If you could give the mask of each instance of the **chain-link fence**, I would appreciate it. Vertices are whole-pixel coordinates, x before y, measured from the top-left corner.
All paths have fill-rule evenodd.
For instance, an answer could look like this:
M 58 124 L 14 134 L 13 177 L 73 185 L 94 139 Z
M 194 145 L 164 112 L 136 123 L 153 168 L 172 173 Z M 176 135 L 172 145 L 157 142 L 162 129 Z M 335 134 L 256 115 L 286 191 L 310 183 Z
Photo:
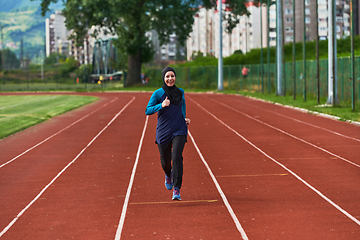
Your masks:
M 79 68 L 77 73 L 69 73 L 65 67 L 50 67 L 44 66 L 43 68 L 38 65 L 28 69 L 13 69 L 0 72 L 0 92 L 17 91 L 75 91 L 103 90 L 123 87 L 123 81 L 118 77 L 106 78 L 102 79 L 91 77 L 90 73 L 87 73 Z
M 104 79 L 100 82 L 84 72 L 75 75 L 67 74 L 66 69 L 56 68 L 52 67 L 43 69 L 39 66 L 25 70 L 7 70 L 0 73 L 0 91 L 36 91 L 77 90 L 81 91 L 117 88 L 123 88 L 123 80 L 117 79 Z M 243 65 L 225 65 L 223 69 L 223 81 L 224 89 L 229 90 L 242 90 L 260 92 L 275 94 L 277 88 L 276 71 L 276 64 L 265 64 L 263 66 L 263 74 L 261 74 L 261 65 L 245 65 L 249 70 L 247 77 L 242 76 L 242 71 Z M 294 67 L 292 62 L 285 63 L 284 70 L 283 88 L 286 95 L 293 95 L 296 88 L 296 97 L 302 97 L 306 93 L 307 96 L 317 96 L 318 86 L 316 74 L 316 61 L 306 61 L 306 80 L 304 77 L 303 60 L 296 62 L 296 73 L 294 78 Z M 212 91 L 217 89 L 218 85 L 218 66 L 199 66 L 197 67 L 181 67 L 175 68 L 177 76 L 177 86 L 190 89 Z M 352 98 L 352 83 L 350 77 L 351 63 L 349 58 L 338 58 L 337 66 L 337 93 L 339 101 L 344 101 L 349 102 Z M 319 60 L 320 72 L 320 98 L 327 98 L 328 88 L 328 64 L 327 59 Z M 148 69 L 145 73 L 149 80 L 148 86 L 158 87 L 162 87 L 162 69 Z M 355 58 L 355 100 L 360 101 L 360 57 Z
M 276 68 L 276 64 L 265 64 L 263 66 L 263 74 L 261 74 L 261 65 L 245 65 L 249 70 L 247 77 L 243 77 L 242 72 L 243 65 L 230 65 L 223 67 L 223 84 L 225 90 L 241 90 L 261 92 L 275 94 L 277 87 Z M 317 67 L 317 61 L 306 61 L 306 73 L 304 78 L 303 61 L 297 61 L 295 68 L 296 73 L 294 77 L 294 66 L 292 62 L 286 63 L 284 67 L 283 82 L 283 87 L 285 95 L 293 95 L 295 88 L 296 96 L 301 97 L 307 95 L 317 96 L 318 86 L 316 73 Z M 176 72 L 176 86 L 193 89 L 216 90 L 218 86 L 218 66 L 206 66 L 204 67 L 181 67 L 175 68 Z M 350 58 L 338 58 L 337 67 L 337 90 L 339 101 L 351 101 L 352 93 L 352 86 L 350 76 L 350 67 L 351 65 Z M 328 91 L 328 63 L 327 59 L 319 60 L 320 97 L 327 97 Z M 150 86 L 162 86 L 162 76 L 161 69 L 150 69 L 146 73 L 150 80 L 149 83 Z M 360 101 L 360 81 L 359 77 L 360 69 L 360 58 L 356 58 L 355 61 L 356 99 Z

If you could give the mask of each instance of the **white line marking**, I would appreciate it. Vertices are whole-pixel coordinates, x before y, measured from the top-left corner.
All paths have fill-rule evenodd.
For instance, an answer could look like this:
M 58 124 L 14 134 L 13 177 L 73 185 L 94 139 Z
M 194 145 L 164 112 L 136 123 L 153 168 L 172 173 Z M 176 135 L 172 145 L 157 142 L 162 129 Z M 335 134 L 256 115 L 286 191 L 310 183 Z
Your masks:
M 269 113 L 275 114 L 279 116 L 281 116 L 285 118 L 290 119 L 294 121 L 308 125 L 322 130 L 327 131 L 331 133 L 335 134 L 342 137 L 350 139 L 356 141 L 360 142 L 360 139 L 355 138 L 348 136 L 342 134 L 325 128 L 314 125 L 313 124 L 302 121 L 295 118 L 290 117 L 276 112 L 270 111 L 266 109 L 259 107 L 255 105 L 250 104 L 246 102 L 243 102 L 241 101 L 242 104 L 244 104 L 260 109 L 264 111 L 271 112 Z M 290 107 L 288 107 L 283 105 L 279 105 L 288 108 Z
M 188 133 L 202 161 L 206 167 L 221 197 L 231 216 L 232 217 L 235 224 L 243 239 L 248 240 L 248 238 L 245 232 L 235 214 L 225 195 L 210 168 L 202 154 L 199 149 L 193 137 L 189 131 Z
M 87 145 L 85 148 L 83 148 L 81 152 L 66 166 L 50 181 L 50 183 L 45 186 L 40 192 L 23 210 L 5 227 L 0 234 L 0 237 L 4 235 L 17 220 L 23 215 L 25 211 L 29 209 L 41 196 L 61 175 L 63 173 L 70 167 L 95 140 L 103 133 L 118 116 L 134 101 L 135 97 L 133 97 L 115 116 Z
M 304 184 L 312 190 L 329 203 L 357 224 L 360 225 L 360 221 L 351 215 L 343 209 L 328 198 L 318 190 L 312 186 L 295 173 L 293 172 L 284 165 L 277 161 L 273 158 L 267 154 L 258 147 L 244 137 L 236 131 L 214 115 L 199 104 L 195 102 L 198 106 L 218 121 L 245 141 L 265 156 L 270 159 L 277 164 L 287 171 Z
M 129 202 L 131 191 L 133 184 L 137 166 L 139 161 L 140 153 L 142 147 L 143 141 L 145 134 L 148 122 L 149 117 L 147 114 L 146 118 L 142 134 L 138 148 L 138 149 L 135 162 L 133 167 L 132 172 L 127 190 L 126 196 L 124 202 L 120 219 L 118 227 L 116 232 L 115 239 L 115 240 L 119 240 L 121 237 L 121 235 L 125 219 L 127 209 Z
M 30 148 L 25 151 L 17 156 L 13 158 L 7 162 L 1 165 L 0 164 L 0 168 L 1 168 L 27 153 L 40 145 L 44 143 L 50 139 L 54 137 L 60 133 L 71 127 L 81 121 L 88 117 L 102 108 L 115 101 L 119 98 L 117 96 L 116 98 L 107 103 L 90 113 L 79 119 L 66 127 L 62 129 L 56 133 L 50 136 L 44 140 Z
M 249 114 L 244 113 L 225 104 L 220 102 L 217 102 L 220 104 L 224 106 L 249 118 L 260 123 L 276 130 L 282 133 L 300 141 L 309 145 L 320 150 L 333 156 L 351 164 L 355 166 L 360 168 L 360 165 L 357 164 L 340 156 L 333 153 L 316 145 L 306 141 L 289 133 L 285 132 L 285 131 L 271 125 L 261 121 L 248 115 Z M 198 105 L 200 106 L 199 103 Z

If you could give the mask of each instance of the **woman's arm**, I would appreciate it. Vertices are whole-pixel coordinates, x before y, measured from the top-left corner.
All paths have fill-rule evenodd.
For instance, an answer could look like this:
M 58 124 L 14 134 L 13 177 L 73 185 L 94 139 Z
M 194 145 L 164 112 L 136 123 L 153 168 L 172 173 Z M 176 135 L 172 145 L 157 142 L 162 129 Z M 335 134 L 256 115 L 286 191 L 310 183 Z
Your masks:
M 184 118 L 186 118 L 186 105 L 184 91 L 185 90 L 181 89 L 182 93 L 182 102 L 183 100 L 182 108 L 182 113 Z
M 187 125 L 190 125 L 190 119 L 188 118 L 186 118 L 186 104 L 185 99 L 184 92 L 182 89 L 183 95 L 183 101 L 182 110 L 183 116 Z
M 162 103 L 158 103 L 159 98 L 160 100 L 159 92 L 157 91 L 155 91 L 152 95 L 150 99 L 146 108 L 145 113 L 147 115 L 151 115 L 157 112 L 162 109 Z

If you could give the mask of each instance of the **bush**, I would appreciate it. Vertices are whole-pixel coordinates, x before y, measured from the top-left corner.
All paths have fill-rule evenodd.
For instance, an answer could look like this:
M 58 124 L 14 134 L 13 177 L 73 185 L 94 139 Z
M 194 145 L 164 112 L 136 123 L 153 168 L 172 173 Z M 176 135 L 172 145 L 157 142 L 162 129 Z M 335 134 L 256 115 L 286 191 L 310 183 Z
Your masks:
M 75 70 L 76 77 L 80 79 L 84 82 L 88 79 L 90 79 L 90 76 L 92 72 L 92 68 L 93 68 L 91 64 L 84 64 L 82 65 L 78 68 Z
M 52 65 L 66 61 L 66 56 L 64 54 L 56 53 L 52 53 L 45 59 L 44 64 L 51 65 Z

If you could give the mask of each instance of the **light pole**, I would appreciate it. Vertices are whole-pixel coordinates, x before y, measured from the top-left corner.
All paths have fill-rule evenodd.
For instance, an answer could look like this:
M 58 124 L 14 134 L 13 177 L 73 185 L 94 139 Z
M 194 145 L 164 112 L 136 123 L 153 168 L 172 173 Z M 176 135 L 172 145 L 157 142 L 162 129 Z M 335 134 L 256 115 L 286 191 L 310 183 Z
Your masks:
M 282 7 L 281 0 L 276 0 L 276 12 L 277 26 L 276 30 L 277 42 L 277 69 L 277 95 L 283 95 L 283 88 L 282 83 L 283 73 L 282 52 L 283 54 L 282 47 L 283 47 L 282 40 Z
M 267 40 L 267 62 L 268 68 L 267 66 L 268 80 L 268 94 L 272 93 L 271 92 L 271 83 L 270 66 L 270 0 L 267 0 L 267 35 L 268 33 Z
M 318 15 L 318 0 L 314 1 L 316 2 L 316 54 L 317 66 L 316 70 L 317 86 L 317 102 L 319 105 L 320 101 L 320 77 L 319 60 L 319 33 L 318 28 L 319 24 Z
M 295 6 L 295 0 L 293 0 L 293 35 L 293 49 L 292 47 L 293 55 L 293 82 L 294 80 L 293 87 L 293 99 L 296 100 L 296 23 Z
M 303 87 L 304 101 L 306 101 L 306 7 L 305 0 L 303 0 L 303 82 L 304 80 Z
M 43 65 L 44 61 L 43 50 L 40 50 L 40 54 L 41 68 L 41 80 L 45 79 L 44 78 L 44 72 Z
M 4 52 L 3 37 L 3 30 L 4 26 L 2 24 L 1 26 L 1 43 L 2 57 L 2 70 L 4 70 Z
M 224 90 L 223 83 L 223 66 L 222 47 L 222 9 L 222 0 L 220 0 L 219 3 L 218 9 L 219 15 L 219 49 L 218 68 L 218 91 L 222 91 Z
M 337 59 L 337 52 L 335 31 L 336 27 L 335 23 L 336 0 L 328 0 L 328 10 L 329 14 L 328 21 L 328 95 L 327 104 L 332 105 L 336 105 L 337 103 L 337 93 L 336 89 L 337 79 L 336 73 Z
M 262 22 L 263 18 L 262 11 L 262 6 L 263 4 L 262 0 L 260 0 L 260 26 L 261 32 L 260 30 L 261 36 L 261 70 L 260 68 L 261 74 L 261 86 L 262 84 L 261 90 L 263 94 L 264 92 L 264 86 L 263 69 L 264 69 L 263 64 L 263 26 Z
M 354 55 L 354 22 L 355 24 L 354 17 L 354 0 L 350 0 L 350 8 L 351 26 L 351 70 L 352 88 L 352 108 L 353 112 L 355 109 L 355 67 L 354 60 L 355 62 Z

